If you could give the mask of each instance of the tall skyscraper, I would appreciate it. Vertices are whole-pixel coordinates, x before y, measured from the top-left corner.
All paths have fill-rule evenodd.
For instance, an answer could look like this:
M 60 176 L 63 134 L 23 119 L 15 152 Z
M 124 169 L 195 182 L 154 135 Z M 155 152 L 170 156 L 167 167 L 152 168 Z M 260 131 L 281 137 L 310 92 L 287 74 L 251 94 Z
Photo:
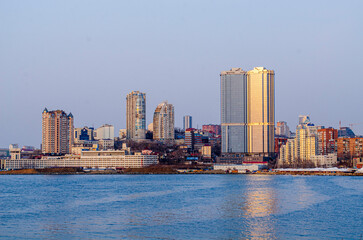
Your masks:
M 192 116 L 187 115 L 183 117 L 183 129 L 184 131 L 189 128 L 192 128 Z
M 250 71 L 246 72 L 239 68 L 233 68 L 229 71 L 225 71 L 221 72 L 221 114 L 222 136 L 222 153 L 235 153 L 268 154 L 274 152 L 274 84 L 274 71 L 266 69 L 262 67 L 257 67 Z
M 133 139 L 138 140 L 145 139 L 146 129 L 146 94 L 138 91 L 133 91 L 127 95 L 126 100 L 127 104 L 126 117 L 127 139 Z
M 248 148 L 247 127 L 247 73 L 240 68 L 233 68 L 229 71 L 225 71 L 221 72 L 221 119 L 222 141 L 222 153 L 231 153 L 236 152 L 243 153 L 247 152 Z
M 73 144 L 74 138 L 73 136 L 74 132 L 74 125 L 73 116 L 71 113 L 67 115 L 63 110 L 48 111 L 46 107 L 42 114 L 42 152 L 45 154 L 65 154 L 70 153 Z
M 248 80 L 247 85 L 248 89 L 247 100 L 248 103 L 247 107 L 248 111 L 248 135 L 249 139 L 248 150 L 249 153 L 270 153 L 274 152 L 274 132 L 275 110 L 275 100 L 274 77 L 274 70 L 268 70 L 263 67 L 255 67 L 254 69 L 248 72 Z
M 158 140 L 164 141 L 165 140 L 174 140 L 174 108 L 172 104 L 168 104 L 166 100 L 165 102 L 160 103 L 155 110 L 153 118 L 153 139 Z

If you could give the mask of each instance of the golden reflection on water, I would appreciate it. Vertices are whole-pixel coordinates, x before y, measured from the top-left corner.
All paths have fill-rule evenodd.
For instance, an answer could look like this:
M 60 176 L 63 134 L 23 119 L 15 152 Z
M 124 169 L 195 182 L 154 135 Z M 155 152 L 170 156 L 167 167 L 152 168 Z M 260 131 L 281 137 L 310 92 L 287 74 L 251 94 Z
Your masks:
M 269 176 L 252 176 L 247 178 L 247 183 L 248 187 L 245 192 L 246 196 L 246 204 L 244 208 L 244 214 L 247 219 L 247 229 L 249 230 L 251 239 L 276 239 L 275 230 L 275 224 L 271 217 L 272 214 L 276 213 L 276 201 L 275 192 L 272 186 L 272 178 Z
M 276 202 L 275 193 L 272 187 L 268 177 L 262 176 L 256 176 L 260 179 L 253 178 L 249 178 L 247 183 L 248 187 L 245 192 L 246 196 L 246 203 L 243 209 L 245 217 L 266 217 L 276 212 Z
M 238 180 L 244 182 L 241 182 L 233 194 L 226 196 L 225 201 L 225 217 L 236 219 L 236 218 L 240 219 L 238 228 L 240 229 L 240 239 L 276 239 L 276 227 L 274 219 L 272 215 L 277 212 L 277 200 L 272 176 L 258 176 L 254 175 Z

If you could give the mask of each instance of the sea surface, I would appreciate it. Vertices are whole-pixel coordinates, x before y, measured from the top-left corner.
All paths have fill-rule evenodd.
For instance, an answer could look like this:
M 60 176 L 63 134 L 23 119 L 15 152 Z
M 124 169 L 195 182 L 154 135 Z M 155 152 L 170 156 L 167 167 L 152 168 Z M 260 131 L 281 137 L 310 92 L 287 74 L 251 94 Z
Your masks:
M 1 175 L 0 180 L 0 238 L 7 239 L 362 239 L 363 229 L 363 178 L 342 176 L 283 176 L 261 175 L 19 175 Z

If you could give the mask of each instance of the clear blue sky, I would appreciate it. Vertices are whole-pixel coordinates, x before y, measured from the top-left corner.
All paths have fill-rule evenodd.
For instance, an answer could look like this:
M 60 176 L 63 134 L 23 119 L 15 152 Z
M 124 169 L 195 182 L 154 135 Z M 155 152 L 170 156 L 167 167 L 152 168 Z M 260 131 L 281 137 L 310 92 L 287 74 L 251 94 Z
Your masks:
M 24 1 L 0 0 L 0 147 L 6 147 L 11 143 L 39 146 L 41 142 L 41 113 L 45 106 L 50 110 L 61 109 L 74 114 L 75 127 L 90 126 L 98 127 L 105 123 L 114 124 L 116 133 L 126 126 L 126 94 L 134 89 L 147 93 L 147 123 L 152 122 L 152 115 L 158 103 L 166 99 L 175 106 L 176 126 L 182 127 L 182 115 L 193 115 L 193 124 L 220 123 L 220 72 L 237 66 L 249 70 L 256 66 L 262 66 L 275 70 L 276 98 L 276 121 L 283 120 L 287 121 L 291 129 L 295 129 L 299 114 L 309 114 L 313 123 L 320 125 L 337 127 L 340 119 L 345 126 L 351 123 L 363 123 L 363 77 L 361 72 L 363 59 L 363 1 L 179 1 L 115 1 Z M 363 124 L 352 128 L 356 133 L 363 134 Z

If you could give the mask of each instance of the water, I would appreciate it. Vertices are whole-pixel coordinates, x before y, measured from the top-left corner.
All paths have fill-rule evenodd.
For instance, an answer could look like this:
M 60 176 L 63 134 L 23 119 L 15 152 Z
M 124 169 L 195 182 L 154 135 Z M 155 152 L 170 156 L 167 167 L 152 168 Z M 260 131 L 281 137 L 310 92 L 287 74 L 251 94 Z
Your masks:
M 86 175 L 82 176 L 72 175 L 24 175 L 20 176 L 9 175 L 0 177 L 0 236 L 5 239 L 362 239 L 363 227 L 363 177 L 323 176 L 269 176 L 247 175 Z

